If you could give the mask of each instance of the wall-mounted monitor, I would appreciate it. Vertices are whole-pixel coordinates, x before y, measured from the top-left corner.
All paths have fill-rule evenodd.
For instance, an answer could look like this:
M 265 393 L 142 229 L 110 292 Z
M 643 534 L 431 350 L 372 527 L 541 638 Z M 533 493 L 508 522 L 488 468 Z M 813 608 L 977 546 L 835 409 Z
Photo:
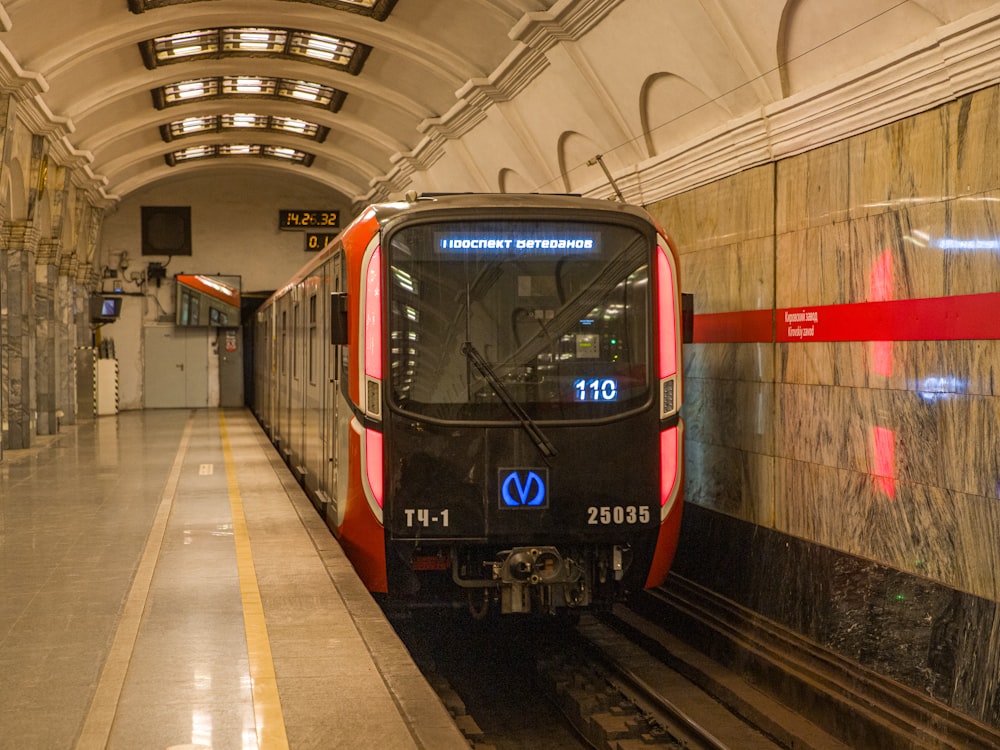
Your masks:
M 234 275 L 177 274 L 175 278 L 176 284 L 176 310 L 175 321 L 177 326 L 195 326 L 240 327 L 240 313 L 241 276 Z
M 90 297 L 89 308 L 90 319 L 92 323 L 108 323 L 116 321 L 121 314 L 122 296 L 95 294 Z

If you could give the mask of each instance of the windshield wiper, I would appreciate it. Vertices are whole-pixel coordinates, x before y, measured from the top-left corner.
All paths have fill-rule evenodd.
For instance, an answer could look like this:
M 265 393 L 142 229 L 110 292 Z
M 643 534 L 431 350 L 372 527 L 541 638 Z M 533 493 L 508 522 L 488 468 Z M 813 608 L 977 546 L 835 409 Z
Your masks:
M 461 351 L 493 388 L 504 404 L 522 426 L 539 450 L 548 465 L 550 458 L 557 456 L 557 450 L 544 434 L 540 428 L 517 402 L 513 398 L 489 363 L 478 351 L 471 342 L 467 341 L 461 346 Z

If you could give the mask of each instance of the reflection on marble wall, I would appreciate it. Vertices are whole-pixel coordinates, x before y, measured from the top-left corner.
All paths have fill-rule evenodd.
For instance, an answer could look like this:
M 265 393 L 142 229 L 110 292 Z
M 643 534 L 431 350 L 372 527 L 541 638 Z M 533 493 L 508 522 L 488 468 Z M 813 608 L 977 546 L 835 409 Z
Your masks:
M 991 339 L 869 341 L 862 322 L 846 340 L 780 343 L 696 343 L 685 346 L 686 496 L 689 504 L 769 529 L 778 536 L 894 571 L 913 586 L 939 586 L 964 602 L 967 595 L 1000 603 L 1000 308 Z M 1000 88 L 993 87 L 929 112 L 692 191 L 649 208 L 679 245 L 682 290 L 693 294 L 696 314 L 934 299 L 1000 292 L 1000 161 L 994 156 L 1000 137 Z M 941 681 L 982 667 L 970 663 L 976 642 L 988 653 L 997 649 L 995 610 L 993 624 L 976 633 L 962 631 L 963 649 Z M 813 631 L 827 633 L 851 626 L 837 618 L 856 616 L 850 608 L 797 614 Z M 982 716 L 1000 723 L 1000 684 L 979 684 L 992 708 Z M 972 712 L 971 699 L 935 685 L 932 691 Z M 812 587 L 830 586 L 831 565 L 816 563 Z M 928 627 L 948 631 L 948 608 L 934 610 Z M 870 657 L 875 667 L 888 669 L 889 652 Z M 934 672 L 927 653 L 913 662 Z M 844 648 L 880 650 L 878 641 Z M 802 610 L 816 605 L 806 596 L 794 604 Z M 870 626 L 889 629 L 889 619 Z M 744 601 L 762 592 L 743 592 Z M 920 319 L 907 322 L 919 331 Z
M 690 504 L 685 510 L 683 537 L 673 568 L 677 572 L 855 662 L 943 702 L 985 724 L 1000 728 L 1000 603 L 900 571 L 892 567 L 791 536 Z M 802 489 L 818 495 L 816 486 Z

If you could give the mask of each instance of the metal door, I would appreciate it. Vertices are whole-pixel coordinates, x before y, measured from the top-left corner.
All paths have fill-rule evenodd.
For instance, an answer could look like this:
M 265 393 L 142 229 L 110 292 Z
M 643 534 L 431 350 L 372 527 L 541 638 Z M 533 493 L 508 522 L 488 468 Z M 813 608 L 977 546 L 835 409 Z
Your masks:
M 146 408 L 196 408 L 208 406 L 208 328 L 185 328 L 170 326 L 149 326 L 144 329 L 144 404 Z

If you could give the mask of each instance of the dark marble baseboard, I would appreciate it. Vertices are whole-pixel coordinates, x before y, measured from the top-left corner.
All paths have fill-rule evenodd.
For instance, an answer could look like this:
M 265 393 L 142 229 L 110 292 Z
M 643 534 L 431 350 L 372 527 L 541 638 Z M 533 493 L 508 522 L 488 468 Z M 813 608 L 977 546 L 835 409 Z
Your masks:
M 841 655 L 946 704 L 976 720 L 1000 729 L 1000 604 L 854 556 L 789 536 L 689 503 L 685 506 L 680 545 L 673 570 Z

